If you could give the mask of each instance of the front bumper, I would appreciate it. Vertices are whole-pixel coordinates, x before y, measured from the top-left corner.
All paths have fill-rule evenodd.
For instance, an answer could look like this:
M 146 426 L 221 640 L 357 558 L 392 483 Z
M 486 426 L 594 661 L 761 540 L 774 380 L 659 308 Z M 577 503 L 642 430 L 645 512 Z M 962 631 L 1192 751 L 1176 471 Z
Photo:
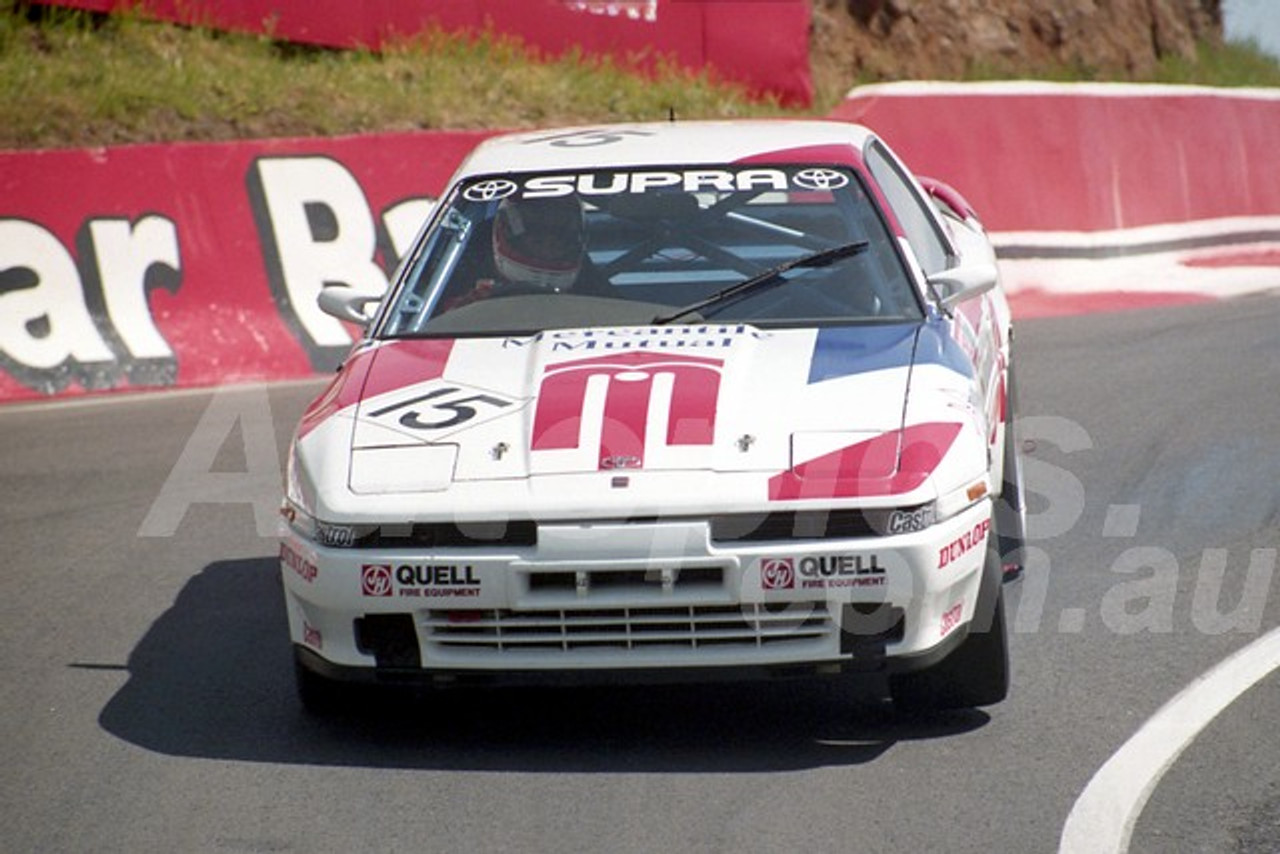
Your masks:
M 985 502 L 921 532 L 896 536 L 722 544 L 712 542 L 706 521 L 540 524 L 535 546 L 503 549 L 367 550 L 321 548 L 288 532 L 281 541 L 281 560 L 291 636 L 303 666 L 332 678 L 385 680 L 591 682 L 684 680 L 712 675 L 747 676 L 913 668 L 938 660 L 963 638 L 977 610 L 990 529 L 990 504 Z

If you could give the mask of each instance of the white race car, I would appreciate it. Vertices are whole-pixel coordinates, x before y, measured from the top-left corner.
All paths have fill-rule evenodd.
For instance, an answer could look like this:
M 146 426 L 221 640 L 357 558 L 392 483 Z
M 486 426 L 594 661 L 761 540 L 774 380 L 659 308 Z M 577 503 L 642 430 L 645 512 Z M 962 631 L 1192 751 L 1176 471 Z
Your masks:
M 310 708 L 327 705 L 353 682 L 449 684 L 691 680 L 853 672 L 887 673 L 894 703 L 915 708 L 982 706 L 1004 699 L 1010 678 L 1001 580 L 1017 569 L 1023 531 L 1021 471 L 1012 429 L 1011 318 L 986 234 L 965 201 L 945 184 L 914 178 L 883 141 L 863 127 L 833 121 L 645 123 L 508 135 L 485 142 L 464 162 L 382 298 L 329 286 L 319 298 L 324 310 L 366 328 L 334 380 L 303 416 L 291 450 L 280 557 L 301 697 Z

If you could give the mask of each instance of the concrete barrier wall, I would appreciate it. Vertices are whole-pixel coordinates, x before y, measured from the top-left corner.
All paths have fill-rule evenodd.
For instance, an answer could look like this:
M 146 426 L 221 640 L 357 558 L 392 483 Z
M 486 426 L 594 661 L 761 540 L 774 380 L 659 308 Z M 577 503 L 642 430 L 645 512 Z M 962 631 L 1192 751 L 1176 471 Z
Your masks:
M 1276 176 L 1277 150 L 1280 145 L 1280 90 L 1239 90 L 1117 84 L 1059 84 L 1014 82 L 981 84 L 907 83 L 855 88 L 831 116 L 868 125 L 885 137 L 914 169 L 960 186 L 993 230 L 1097 232 L 1173 223 L 1280 213 L 1280 181 Z
M 75 395 L 89 391 L 155 389 L 308 376 L 334 367 L 353 339 L 353 330 L 317 310 L 315 296 L 327 281 L 379 292 L 453 170 L 484 133 L 428 133 L 0 153 L 0 401 Z M 992 230 L 1018 317 L 1280 288 L 1280 185 L 1273 173 L 1280 132 L 1280 95 L 1128 89 L 1122 95 L 1057 89 L 1043 97 L 982 87 L 939 89 L 906 85 L 855 91 L 837 115 L 871 124 L 918 170 L 946 181 L 966 195 Z
M 0 401 L 102 390 L 208 385 L 252 379 L 297 377 L 332 368 L 352 341 L 351 331 L 316 308 L 315 296 L 331 280 L 376 292 L 386 288 L 388 276 L 458 163 L 485 133 L 425 133 L 214 144 L 147 145 L 100 149 L 0 153 Z
M 754 95 L 771 95 L 792 106 L 809 105 L 813 94 L 808 55 L 811 0 L 359 0 L 61 0 L 36 0 L 47 5 L 59 5 L 101 12 L 139 12 L 164 20 L 246 32 L 264 32 L 280 39 L 327 46 L 376 48 L 391 40 L 434 28 L 455 32 L 486 32 L 520 38 L 527 46 L 554 56 L 576 48 L 591 56 L 608 56 L 649 66 L 661 59 L 673 59 L 678 66 L 699 71 L 708 67 L 724 79 L 742 84 Z
M 1024 316 L 1204 299 L 1280 288 L 1280 181 L 1276 167 L 1280 140 L 1280 90 L 1240 90 L 1177 86 L 1000 82 L 983 84 L 905 83 L 855 88 L 832 116 L 869 125 L 885 137 L 915 170 L 959 187 L 993 234 L 1006 284 Z

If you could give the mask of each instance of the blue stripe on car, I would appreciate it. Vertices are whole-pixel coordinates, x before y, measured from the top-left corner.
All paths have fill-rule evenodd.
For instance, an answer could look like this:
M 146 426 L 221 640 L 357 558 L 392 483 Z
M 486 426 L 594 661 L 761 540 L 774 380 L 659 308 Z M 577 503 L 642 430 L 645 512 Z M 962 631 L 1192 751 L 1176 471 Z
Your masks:
M 973 378 L 975 374 L 974 366 L 970 358 L 951 335 L 947 321 L 941 318 L 931 318 L 922 325 L 915 358 L 917 364 L 936 364 L 949 369 L 967 378 Z
M 830 327 L 820 329 L 816 338 L 808 382 L 812 383 L 879 370 L 910 367 L 914 355 L 916 363 L 941 365 L 967 377 L 973 377 L 973 367 L 962 349 L 952 340 L 943 321 L 932 320 L 922 324 L 895 324 L 891 325 Z

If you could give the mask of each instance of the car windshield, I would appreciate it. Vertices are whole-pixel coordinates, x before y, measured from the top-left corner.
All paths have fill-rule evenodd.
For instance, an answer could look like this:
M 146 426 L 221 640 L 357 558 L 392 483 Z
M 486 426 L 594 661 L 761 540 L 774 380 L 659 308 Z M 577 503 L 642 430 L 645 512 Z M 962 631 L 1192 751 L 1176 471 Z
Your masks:
M 405 267 L 377 333 L 382 337 L 494 335 L 586 326 L 646 325 L 656 321 L 748 323 L 764 327 L 802 326 L 916 320 L 923 316 L 917 293 L 882 217 L 853 170 L 815 165 L 766 166 L 746 165 L 489 176 L 465 180 L 449 195 Z M 737 292 L 732 299 L 713 298 L 730 288 L 773 271 L 779 281 Z

